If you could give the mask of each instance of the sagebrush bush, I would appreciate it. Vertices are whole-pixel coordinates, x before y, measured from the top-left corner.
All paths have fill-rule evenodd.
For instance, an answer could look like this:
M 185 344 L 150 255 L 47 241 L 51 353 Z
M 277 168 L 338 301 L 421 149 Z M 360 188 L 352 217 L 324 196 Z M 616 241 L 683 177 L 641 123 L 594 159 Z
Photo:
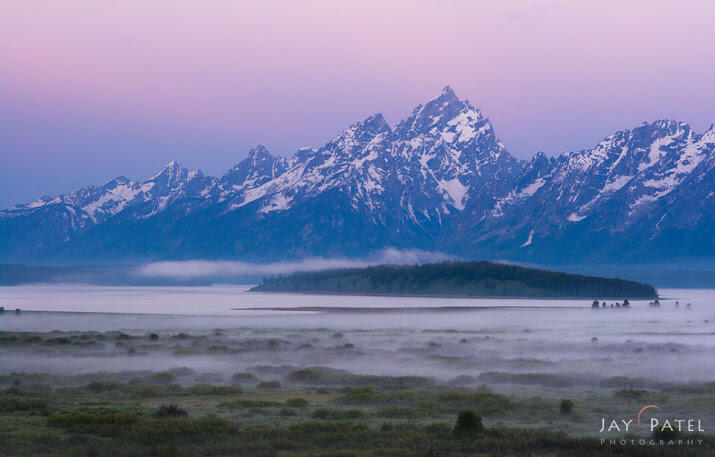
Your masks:
M 304 398 L 291 398 L 286 401 L 286 405 L 292 407 L 307 407 L 309 404 L 308 400 Z
M 571 413 L 574 407 L 574 403 L 572 400 L 568 399 L 562 399 L 559 404 L 560 412 L 561 414 L 566 415 Z
M 476 435 L 484 430 L 481 417 L 477 415 L 474 411 L 468 410 L 464 410 L 459 413 L 453 431 L 454 435 L 458 437 L 467 437 Z
M 188 412 L 185 410 L 180 408 L 175 404 L 163 405 L 158 408 L 154 414 L 155 417 L 160 418 L 167 418 L 184 417 L 188 416 Z
M 282 386 L 281 385 L 278 381 L 264 381 L 266 382 L 261 382 L 257 384 L 257 388 L 262 389 L 278 389 Z
M 336 409 L 321 408 L 316 410 L 312 413 L 312 417 L 317 419 L 340 420 L 344 420 L 357 419 L 362 417 L 363 413 L 361 410 L 357 409 L 340 410 Z

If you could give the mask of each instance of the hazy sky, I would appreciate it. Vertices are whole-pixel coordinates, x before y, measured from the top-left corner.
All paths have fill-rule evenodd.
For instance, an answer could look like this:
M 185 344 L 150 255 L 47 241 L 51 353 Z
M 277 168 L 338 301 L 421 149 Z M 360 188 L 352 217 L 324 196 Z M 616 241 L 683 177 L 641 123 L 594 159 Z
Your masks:
M 275 154 L 290 154 L 302 145 L 320 146 L 352 123 L 380 111 L 394 125 L 420 103 L 434 97 L 447 83 L 490 117 L 499 136 L 514 155 L 525 159 L 540 149 L 550 154 L 588 147 L 614 131 L 661 118 L 685 120 L 702 132 L 715 118 L 715 2 L 679 0 L 515 1 L 259 0 L 1 0 L 0 5 L 0 207 L 103 182 L 118 175 L 144 180 L 171 159 L 216 176 L 238 162 L 254 144 L 263 143 Z

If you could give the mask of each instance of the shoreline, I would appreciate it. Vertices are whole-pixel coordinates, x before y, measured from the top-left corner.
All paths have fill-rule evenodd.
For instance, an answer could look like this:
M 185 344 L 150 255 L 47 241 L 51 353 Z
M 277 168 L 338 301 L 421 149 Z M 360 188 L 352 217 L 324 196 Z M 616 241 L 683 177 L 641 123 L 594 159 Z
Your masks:
M 541 300 L 581 300 L 592 301 L 596 299 L 600 300 L 624 300 L 624 298 L 630 300 L 666 300 L 670 298 L 662 296 L 641 298 L 621 297 L 580 297 L 558 296 L 511 296 L 489 295 L 470 295 L 448 294 L 409 294 L 387 293 L 368 293 L 324 291 L 274 291 L 254 290 L 250 289 L 245 292 L 264 294 L 279 294 L 288 295 L 293 294 L 327 296 L 354 296 L 377 297 L 423 298 L 465 299 L 518 299 Z
M 349 313 L 373 313 L 428 312 L 432 311 L 439 312 L 450 312 L 488 310 L 507 310 L 552 309 L 589 309 L 589 307 L 563 306 L 498 306 L 446 306 L 424 307 L 361 307 L 317 306 L 289 307 L 280 308 L 282 307 L 259 308 L 254 307 L 248 308 L 230 308 L 234 311 L 257 311 L 261 310 L 266 311 L 289 312 L 326 312 Z

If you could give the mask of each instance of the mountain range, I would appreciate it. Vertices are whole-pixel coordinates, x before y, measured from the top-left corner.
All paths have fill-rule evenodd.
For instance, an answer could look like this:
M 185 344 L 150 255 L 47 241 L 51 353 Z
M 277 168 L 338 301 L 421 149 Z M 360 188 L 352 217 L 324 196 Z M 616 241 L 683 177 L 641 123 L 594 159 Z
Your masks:
M 455 257 L 498 259 L 547 264 L 641 263 L 715 258 L 714 228 L 715 204 L 715 126 L 700 134 L 683 122 L 660 120 L 610 135 L 592 148 L 549 157 L 541 152 L 528 161 L 515 159 L 496 135 L 489 119 L 467 101 L 461 99 L 447 86 L 436 98 L 416 107 L 409 117 L 391 128 L 380 113 L 354 124 L 319 149 L 301 148 L 291 157 L 277 157 L 260 145 L 221 177 L 212 177 L 171 162 L 154 176 L 140 183 L 120 176 L 100 186 L 88 186 L 70 193 L 22 204 L 0 211 L 0 262 L 139 262 L 157 260 L 209 259 L 267 261 L 316 257 L 361 257 L 387 247 L 444 252 Z

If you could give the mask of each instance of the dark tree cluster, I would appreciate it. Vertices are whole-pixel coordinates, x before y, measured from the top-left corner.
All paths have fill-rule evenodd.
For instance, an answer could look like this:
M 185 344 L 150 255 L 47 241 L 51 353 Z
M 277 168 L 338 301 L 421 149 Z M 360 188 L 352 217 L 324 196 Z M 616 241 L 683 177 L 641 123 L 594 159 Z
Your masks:
M 550 297 L 590 298 L 595 297 L 641 299 L 658 297 L 655 288 L 649 285 L 628 280 L 579 275 L 484 261 L 450 262 L 416 265 L 383 265 L 360 268 L 333 269 L 313 272 L 300 272 L 290 275 L 264 278 L 261 284 L 251 290 L 256 291 L 307 292 L 330 293 L 404 295 Z

